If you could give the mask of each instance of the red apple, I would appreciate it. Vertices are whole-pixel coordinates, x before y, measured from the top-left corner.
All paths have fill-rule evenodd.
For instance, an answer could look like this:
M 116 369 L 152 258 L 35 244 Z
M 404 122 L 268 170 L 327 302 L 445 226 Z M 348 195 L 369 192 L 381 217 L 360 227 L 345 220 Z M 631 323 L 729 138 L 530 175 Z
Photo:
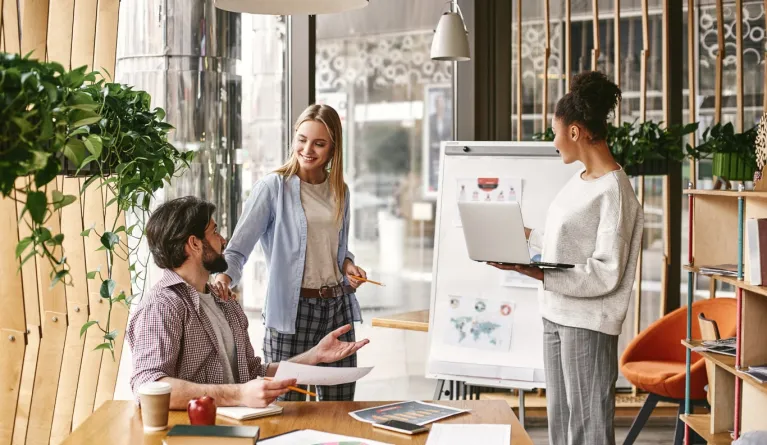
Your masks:
M 216 415 L 216 405 L 214 397 L 204 396 L 199 398 L 190 400 L 188 403 L 187 410 L 190 422 L 193 425 L 215 425 Z

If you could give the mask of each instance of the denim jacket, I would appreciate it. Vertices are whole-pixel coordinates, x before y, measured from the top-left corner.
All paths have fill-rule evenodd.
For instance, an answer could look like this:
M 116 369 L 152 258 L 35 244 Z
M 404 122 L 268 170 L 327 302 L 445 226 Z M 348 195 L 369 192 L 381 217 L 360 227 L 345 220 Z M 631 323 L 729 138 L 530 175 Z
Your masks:
M 300 196 L 300 179 L 294 175 L 286 178 L 276 173 L 271 173 L 256 183 L 245 205 L 244 210 L 224 253 L 228 266 L 226 273 L 232 278 L 232 287 L 240 282 L 244 266 L 258 241 L 260 241 L 266 257 L 268 272 L 268 285 L 264 311 L 266 326 L 285 334 L 294 334 L 304 268 L 307 237 L 307 223 Z M 345 191 L 344 218 L 340 233 L 337 260 L 340 271 L 346 258 L 354 260 L 353 254 L 347 250 L 349 223 L 349 192 L 347 187 Z M 350 297 L 355 322 L 361 320 L 360 308 L 356 297 L 353 293 Z M 344 275 L 344 285 L 349 282 Z

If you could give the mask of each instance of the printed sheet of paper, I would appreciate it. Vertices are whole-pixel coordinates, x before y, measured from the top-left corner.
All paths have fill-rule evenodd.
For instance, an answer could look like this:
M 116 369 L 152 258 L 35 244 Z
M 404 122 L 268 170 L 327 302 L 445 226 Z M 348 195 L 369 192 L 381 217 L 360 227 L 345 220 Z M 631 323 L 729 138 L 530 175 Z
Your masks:
M 398 420 L 422 426 L 452 416 L 468 412 L 468 410 L 448 407 L 436 404 L 425 403 L 418 401 L 408 401 L 355 411 L 348 413 L 355 419 L 363 422 L 372 423 L 382 423 L 391 420 Z
M 337 445 L 341 444 L 346 445 L 390 445 L 392 444 L 365 439 L 345 436 L 307 429 L 295 431 L 277 436 L 267 439 L 258 440 L 258 445 Z
M 456 179 L 456 187 L 457 193 L 454 225 L 457 227 L 462 227 L 462 223 L 460 219 L 460 215 L 457 208 L 457 203 L 463 201 L 506 202 L 522 202 L 522 178 L 475 177 L 473 178 L 460 178 Z
M 475 298 L 464 296 L 449 296 L 449 310 L 442 323 L 447 323 L 443 330 L 444 336 L 443 340 L 445 344 L 461 347 L 501 352 L 508 352 L 510 348 L 515 306 L 513 302 L 492 300 L 484 298 Z
M 490 425 L 486 424 L 437 424 L 432 427 L 427 440 L 426 445 L 463 445 L 467 444 L 498 445 L 510 445 L 511 441 L 511 426 L 494 424 Z
M 298 364 L 286 361 L 281 361 L 273 380 L 278 380 L 297 379 L 297 384 L 306 385 L 336 385 L 354 382 L 367 375 L 374 368 L 370 367 L 323 367 Z

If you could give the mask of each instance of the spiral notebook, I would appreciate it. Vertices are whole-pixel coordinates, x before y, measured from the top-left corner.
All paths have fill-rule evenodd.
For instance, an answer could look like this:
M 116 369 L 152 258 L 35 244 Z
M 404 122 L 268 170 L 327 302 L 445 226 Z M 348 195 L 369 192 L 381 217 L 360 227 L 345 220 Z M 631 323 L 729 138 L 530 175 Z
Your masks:
M 265 408 L 234 407 L 217 407 L 217 414 L 226 417 L 238 420 L 250 420 L 263 417 L 282 414 L 283 410 L 283 407 L 276 405 L 271 405 Z

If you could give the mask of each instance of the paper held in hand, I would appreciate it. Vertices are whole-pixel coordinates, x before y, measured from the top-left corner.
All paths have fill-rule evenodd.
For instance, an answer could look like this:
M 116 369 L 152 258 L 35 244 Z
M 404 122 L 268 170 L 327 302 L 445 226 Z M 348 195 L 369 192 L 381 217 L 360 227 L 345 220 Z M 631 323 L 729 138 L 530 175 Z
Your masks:
M 281 361 L 273 380 L 278 381 L 292 379 L 296 379 L 298 385 L 336 385 L 354 382 L 367 375 L 374 368 L 370 367 L 323 367 L 298 364 L 285 361 Z

